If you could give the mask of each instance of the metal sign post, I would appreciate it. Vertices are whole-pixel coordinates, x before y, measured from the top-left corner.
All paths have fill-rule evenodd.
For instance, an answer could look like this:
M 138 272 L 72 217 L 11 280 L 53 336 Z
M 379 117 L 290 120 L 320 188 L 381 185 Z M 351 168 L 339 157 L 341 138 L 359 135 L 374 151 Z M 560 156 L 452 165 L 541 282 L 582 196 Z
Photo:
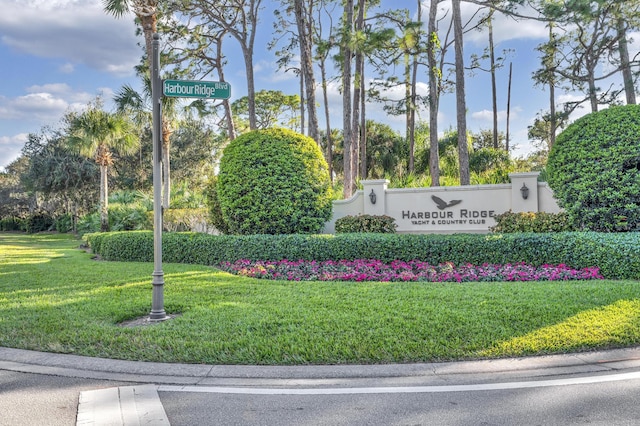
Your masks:
M 151 64 L 152 106 L 153 164 L 154 218 L 154 260 L 152 307 L 149 318 L 153 321 L 162 321 L 169 318 L 164 309 L 164 276 L 162 268 L 162 242 L 163 216 L 161 196 L 162 186 L 162 102 L 162 96 L 173 97 L 213 99 L 229 99 L 231 91 L 230 83 L 224 82 L 178 80 L 169 80 L 161 81 L 160 72 L 159 34 L 154 33 L 152 43 Z
M 162 268 L 162 242 L 163 216 L 161 196 L 162 182 L 162 169 L 161 165 L 162 159 L 162 138 L 161 107 L 162 83 L 160 76 L 159 34 L 154 33 L 152 43 L 151 66 L 152 104 L 153 165 L 154 213 L 154 270 L 152 275 L 153 279 L 152 307 L 149 318 L 153 321 L 161 321 L 168 318 L 164 309 L 164 276 Z

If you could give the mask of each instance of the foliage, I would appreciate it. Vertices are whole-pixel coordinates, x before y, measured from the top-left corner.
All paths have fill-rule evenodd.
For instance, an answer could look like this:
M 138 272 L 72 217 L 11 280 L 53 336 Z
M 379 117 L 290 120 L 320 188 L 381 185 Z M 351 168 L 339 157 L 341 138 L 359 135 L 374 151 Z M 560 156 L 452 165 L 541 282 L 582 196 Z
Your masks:
M 349 281 L 406 282 L 410 281 L 427 282 L 467 282 L 542 281 L 602 279 L 596 267 L 575 270 L 564 265 L 543 265 L 536 267 L 522 263 L 501 265 L 493 264 L 473 265 L 469 264 L 455 265 L 450 262 L 436 265 L 420 261 L 394 261 L 390 263 L 384 263 L 376 259 L 359 259 L 352 261 L 307 261 L 303 260 L 293 261 L 286 260 L 278 261 L 258 261 L 240 260 L 233 263 L 225 261 L 219 266 L 222 270 L 239 275 L 253 278 L 296 281 Z
M 522 212 L 516 213 L 510 211 L 494 216 L 497 224 L 489 229 L 493 232 L 502 233 L 527 232 L 535 232 L 539 233 L 550 232 L 557 232 L 576 231 L 569 221 L 568 216 L 565 212 L 556 213 L 538 212 Z
M 78 241 L 66 235 L 26 235 L 0 234 L 0 271 L 7 276 L 0 287 L 3 315 L 0 324 L 0 346 L 98 357 L 144 361 L 219 364 L 309 364 L 419 362 L 556 353 L 637 346 L 640 342 L 640 330 L 636 320 L 640 315 L 640 281 L 588 281 L 457 283 L 298 282 L 294 284 L 235 276 L 206 266 L 165 263 L 165 310 L 176 317 L 151 327 L 124 327 L 122 323 L 148 315 L 151 303 L 151 271 L 149 263 L 93 261 L 92 256 L 78 249 Z
M 282 91 L 266 90 L 260 90 L 255 95 L 255 102 L 257 126 L 258 129 L 266 129 L 276 126 L 280 126 L 291 129 L 298 128 L 300 120 L 299 113 L 300 99 L 299 95 L 285 95 Z M 249 107 L 248 97 L 246 96 L 234 101 L 231 106 L 234 118 L 237 122 L 235 126 L 239 129 L 248 129 L 248 117 Z
M 132 204 L 131 205 L 114 203 L 109 206 L 109 227 L 114 231 L 145 230 L 152 229 L 152 217 L 146 208 L 140 205 Z M 78 235 L 97 232 L 101 229 L 100 213 L 94 212 L 81 217 L 78 221 L 77 229 Z
M 229 234 L 229 227 L 224 219 L 217 191 L 217 176 L 213 176 L 210 180 L 205 192 L 206 198 L 206 202 L 208 206 L 208 220 L 221 234 Z
M 209 230 L 208 219 L 208 210 L 205 208 L 185 208 L 183 209 L 171 208 L 164 211 L 163 218 L 163 224 L 164 230 L 172 232 L 181 232 L 185 231 L 206 232 Z
M 22 156 L 7 166 L 5 172 L 0 172 L 0 218 L 7 218 L 20 217 L 28 212 L 34 195 L 29 193 L 21 181 L 20 177 L 29 168 L 29 160 Z
M 113 204 L 109 206 L 109 227 L 114 231 L 123 231 L 136 230 L 151 229 L 152 225 L 152 220 L 145 207 L 133 205 Z
M 28 233 L 34 233 L 50 231 L 55 228 L 55 218 L 46 211 L 39 210 L 31 213 L 24 218 L 22 222 L 24 231 Z
M 331 185 L 328 172 L 328 167 L 317 144 L 310 138 L 286 129 L 269 129 L 249 132 L 237 138 L 226 147 L 220 165 L 220 171 L 216 188 L 223 217 L 232 234 L 255 234 L 315 233 L 319 231 L 331 215 L 332 202 Z
M 640 133 L 640 105 L 628 105 L 609 108 L 580 118 L 559 135 L 555 144 L 550 153 L 547 165 L 548 181 L 560 206 L 566 210 L 572 223 L 582 229 L 607 232 L 636 231 L 640 230 L 640 145 L 637 138 Z
M 69 214 L 64 214 L 55 218 L 55 228 L 58 233 L 67 233 L 73 230 L 73 217 Z
M 177 193 L 176 186 L 182 190 L 183 186 L 189 188 L 192 194 L 200 191 L 205 187 L 209 177 L 214 175 L 214 166 L 215 162 L 222 152 L 222 145 L 225 141 L 217 137 L 211 128 L 202 120 L 198 121 L 192 119 L 183 121 L 171 136 L 171 157 L 172 181 L 176 183 L 172 185 L 172 196 L 171 205 L 175 206 Z M 180 208 L 197 207 L 193 205 L 181 205 Z
M 365 233 L 369 232 L 376 233 L 396 233 L 397 224 L 395 224 L 395 219 L 386 215 L 379 216 L 371 215 L 358 215 L 356 216 L 347 216 L 337 219 L 335 225 L 336 233 L 355 233 L 353 232 Z
M 99 170 L 94 162 L 68 149 L 64 135 L 61 131 L 52 132 L 45 130 L 37 134 L 29 134 L 28 139 L 21 151 L 28 161 L 28 168 L 20 177 L 27 190 L 39 194 L 45 198 L 49 205 L 48 209 L 50 214 L 69 213 L 73 204 L 73 211 L 83 213 L 89 211 L 98 199 Z M 71 119 L 68 115 L 65 119 Z
M 456 264 L 503 264 L 524 262 L 532 266 L 564 264 L 572 268 L 579 269 L 597 266 L 605 278 L 640 279 L 640 245 L 636 234 L 630 233 L 609 234 L 586 232 L 560 232 L 552 233 L 464 234 L 445 235 L 431 234 L 424 235 L 406 234 L 380 234 L 292 235 L 215 236 L 195 233 L 167 233 L 163 239 L 163 257 L 168 262 L 215 265 L 225 261 L 234 262 L 242 259 L 266 261 L 270 260 L 297 259 L 322 261 L 331 260 L 377 259 L 383 262 L 420 260 L 435 265 L 448 262 Z M 85 239 L 94 251 L 108 260 L 133 261 L 152 261 L 153 236 L 151 232 L 142 231 L 134 233 L 107 233 L 86 235 Z M 147 251 L 132 250 L 132 247 L 147 247 Z
M 0 231 L 20 231 L 24 229 L 24 220 L 19 217 L 8 216 L 0 218 Z

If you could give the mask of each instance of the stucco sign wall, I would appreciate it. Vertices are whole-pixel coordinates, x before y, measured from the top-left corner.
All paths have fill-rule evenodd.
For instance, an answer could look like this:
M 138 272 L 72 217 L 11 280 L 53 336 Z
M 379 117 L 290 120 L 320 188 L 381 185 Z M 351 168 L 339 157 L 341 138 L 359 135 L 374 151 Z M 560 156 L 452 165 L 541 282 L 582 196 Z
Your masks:
M 407 189 L 387 189 L 387 180 L 376 180 L 362 181 L 364 189 L 356 193 L 351 199 L 334 202 L 333 215 L 332 220 L 325 225 L 325 232 L 334 233 L 335 220 L 341 217 L 360 214 L 387 215 L 395 218 L 398 233 L 486 233 L 495 223 L 495 216 L 510 210 L 516 212 L 556 212 L 560 211 L 547 184 L 537 182 L 538 173 L 510 174 L 511 184 Z

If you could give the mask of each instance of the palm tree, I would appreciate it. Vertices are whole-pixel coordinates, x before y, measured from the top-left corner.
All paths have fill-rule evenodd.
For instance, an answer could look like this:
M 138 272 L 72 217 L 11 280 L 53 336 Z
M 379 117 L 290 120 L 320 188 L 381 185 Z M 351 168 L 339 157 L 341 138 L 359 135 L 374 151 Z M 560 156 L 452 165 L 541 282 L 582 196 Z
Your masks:
M 157 32 L 157 18 L 158 0 L 102 0 L 104 10 L 117 18 L 122 17 L 127 11 L 133 11 L 142 26 L 145 41 L 147 62 L 145 67 L 149 71 L 147 77 L 143 77 L 145 85 L 145 97 L 151 98 L 150 92 L 151 84 L 150 72 L 151 68 L 152 36 Z M 169 209 L 170 191 L 170 137 L 174 130 L 172 125 L 175 100 L 163 97 L 163 114 L 161 126 L 162 152 L 162 163 L 163 197 L 162 204 L 164 209 Z M 136 102 L 140 107 L 144 101 L 140 95 L 135 93 L 130 87 L 124 87 L 122 93 L 115 99 L 120 108 L 129 107 L 135 107 Z M 169 117 L 165 118 L 166 113 Z
M 128 85 L 124 85 L 114 98 L 116 106 L 118 112 L 128 114 L 138 126 L 142 127 L 148 124 L 152 121 L 152 100 L 150 79 L 143 77 L 144 83 L 142 93 L 138 92 Z M 163 112 L 161 121 L 162 127 L 162 177 L 163 183 L 162 204 L 164 209 L 169 209 L 171 183 L 170 178 L 170 138 L 174 130 L 177 120 L 177 105 L 176 98 L 172 97 L 162 97 L 162 110 Z
M 85 112 L 73 118 L 70 125 L 70 131 L 68 141 L 70 147 L 76 150 L 82 155 L 89 157 L 93 157 L 100 168 L 100 211 L 101 231 L 106 233 L 109 229 L 108 214 L 108 170 L 114 163 L 113 152 L 128 154 L 135 152 L 139 142 L 134 126 L 124 115 L 109 113 L 93 106 Z
M 102 0 L 104 10 L 117 18 L 121 17 L 129 11 L 133 11 L 136 16 L 139 20 L 142 27 L 145 39 L 145 43 L 149 69 L 151 68 L 150 62 L 152 47 L 152 36 L 157 30 L 157 14 L 158 0 Z

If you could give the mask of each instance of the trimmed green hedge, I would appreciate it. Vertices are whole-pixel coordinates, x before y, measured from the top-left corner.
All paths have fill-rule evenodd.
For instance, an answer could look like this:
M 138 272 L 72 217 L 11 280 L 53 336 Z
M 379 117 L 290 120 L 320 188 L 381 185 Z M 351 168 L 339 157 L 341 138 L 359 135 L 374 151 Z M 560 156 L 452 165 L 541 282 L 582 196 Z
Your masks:
M 434 264 L 447 262 L 476 264 L 491 263 L 501 264 L 523 262 L 534 265 L 551 264 L 564 264 L 576 268 L 598 266 L 603 276 L 612 279 L 640 279 L 640 245 L 637 232 L 616 234 L 583 232 L 556 233 L 470 234 L 438 235 L 381 234 L 291 235 L 215 236 L 197 233 L 165 233 L 163 237 L 163 258 L 164 262 L 215 265 L 223 261 L 234 261 L 239 259 L 260 260 L 330 260 L 379 259 L 383 261 L 419 259 Z M 84 237 L 93 252 L 102 256 L 105 260 L 153 262 L 153 233 L 148 231 L 86 234 Z
M 386 215 L 359 215 L 355 216 L 347 216 L 337 219 L 335 223 L 335 233 L 361 233 L 365 232 L 374 233 L 395 233 L 396 231 L 397 225 L 394 218 Z
M 537 212 L 522 212 L 516 213 L 509 211 L 495 216 L 496 225 L 490 228 L 491 232 L 502 233 L 529 232 L 567 232 L 576 230 L 570 222 L 567 213 L 563 212 L 557 213 Z

